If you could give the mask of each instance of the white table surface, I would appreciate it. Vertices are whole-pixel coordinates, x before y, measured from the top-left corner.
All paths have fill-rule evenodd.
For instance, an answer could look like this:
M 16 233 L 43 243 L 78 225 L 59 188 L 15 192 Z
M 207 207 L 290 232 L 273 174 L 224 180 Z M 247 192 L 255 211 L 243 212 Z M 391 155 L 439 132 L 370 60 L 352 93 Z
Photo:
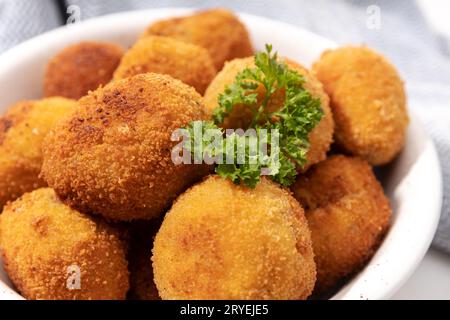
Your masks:
M 434 249 L 430 249 L 416 271 L 406 283 L 391 299 L 417 299 L 421 300 L 426 299 L 450 299 L 450 255 L 441 252 Z

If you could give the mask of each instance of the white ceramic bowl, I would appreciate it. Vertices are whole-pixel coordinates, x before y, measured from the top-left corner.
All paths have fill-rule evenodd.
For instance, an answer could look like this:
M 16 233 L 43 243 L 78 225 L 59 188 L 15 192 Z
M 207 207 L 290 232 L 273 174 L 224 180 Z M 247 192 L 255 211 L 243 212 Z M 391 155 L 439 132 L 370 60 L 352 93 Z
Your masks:
M 394 212 L 390 228 L 381 246 L 365 268 L 354 277 L 332 299 L 378 299 L 389 298 L 409 277 L 423 257 L 430 244 L 436 228 L 440 213 L 442 192 L 440 167 L 434 145 L 413 115 L 405 147 L 399 158 L 381 171 L 381 179 L 386 192 L 391 201 Z M 115 14 L 56 29 L 25 42 L 0 56 L 0 111 L 4 111 L 11 104 L 19 100 L 37 98 L 41 97 L 42 80 L 45 67 L 49 58 L 58 51 L 68 45 L 83 40 L 100 40 L 114 42 L 129 47 L 148 24 L 157 19 L 170 17 L 187 13 L 189 9 L 158 9 Z M 239 15 L 249 29 L 254 46 L 259 50 L 263 49 L 265 43 L 272 43 L 274 47 L 281 55 L 289 57 L 307 66 L 317 59 L 322 51 L 335 46 L 333 42 L 309 32 L 284 23 L 246 14 Z M 0 264 L 0 299 L 21 299 L 20 295 L 16 293 Z

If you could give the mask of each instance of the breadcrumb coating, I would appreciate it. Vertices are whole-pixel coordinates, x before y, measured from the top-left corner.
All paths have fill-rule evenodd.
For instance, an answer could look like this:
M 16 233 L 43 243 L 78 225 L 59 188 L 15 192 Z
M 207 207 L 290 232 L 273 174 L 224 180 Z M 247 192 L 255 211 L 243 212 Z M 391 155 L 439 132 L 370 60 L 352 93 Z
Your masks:
M 20 102 L 10 107 L 5 114 L 0 117 L 0 212 L 7 201 L 15 200 L 24 193 L 47 185 L 44 181 L 38 177 L 42 166 L 42 155 L 41 148 L 43 139 L 53 125 L 59 120 L 71 112 L 75 106 L 75 101 L 58 97 L 39 100 L 33 100 Z
M 406 97 L 403 83 L 394 67 L 381 55 L 366 47 L 344 47 L 334 50 L 330 50 L 323 53 L 319 61 L 315 63 L 313 68 L 331 99 L 331 105 L 336 126 L 335 135 L 336 142 L 348 152 L 352 154 L 363 158 L 373 165 L 381 165 L 390 162 L 402 148 L 405 142 L 406 132 L 409 120 L 406 104 Z
M 83 212 L 92 212 L 100 214 L 109 219 L 116 220 L 150 219 L 163 213 L 177 196 L 198 179 L 208 173 L 209 168 L 204 165 L 175 165 L 171 158 L 172 148 L 179 142 L 171 141 L 171 135 L 175 130 L 186 126 L 191 120 L 203 120 L 205 115 L 200 96 L 194 89 L 166 75 L 148 73 L 112 82 L 79 100 L 79 106 L 70 117 L 59 123 L 48 135 L 43 145 L 44 159 L 42 175 L 47 182 L 65 202 Z
M 299 64 L 289 59 L 284 59 L 288 66 L 296 71 L 305 78 L 304 88 L 311 93 L 312 96 L 320 99 L 324 115 L 318 125 L 309 134 L 310 148 L 307 154 L 307 163 L 300 169 L 304 171 L 313 164 L 324 160 L 332 142 L 334 127 L 334 123 L 329 104 L 329 99 L 327 95 L 324 91 L 320 82 L 305 68 Z M 226 86 L 232 84 L 235 80 L 237 74 L 247 68 L 255 68 L 254 57 L 250 57 L 242 59 L 236 59 L 226 63 L 223 69 L 217 75 L 206 90 L 203 101 L 209 114 L 212 115 L 213 110 L 218 107 L 218 97 L 224 91 Z M 252 114 L 250 109 L 243 105 L 238 105 L 233 107 L 233 112 L 226 118 L 222 126 L 226 128 L 247 128 L 252 118 Z M 281 107 L 281 104 L 284 100 L 284 92 L 278 92 L 273 96 L 269 102 L 268 107 L 269 111 L 274 111 Z M 262 100 L 264 93 L 262 86 L 258 90 Z
M 87 94 L 88 91 L 97 89 L 101 85 L 105 85 L 112 79 L 113 73 L 117 67 L 124 52 L 123 48 L 112 43 L 100 42 L 81 42 L 65 48 L 53 57 L 48 63 L 44 79 L 44 87 L 43 89 L 45 97 L 56 96 L 60 96 L 74 99 L 78 99 Z
M 252 190 L 216 176 L 210 176 L 201 183 L 193 187 L 179 197 L 165 217 L 162 225 L 155 239 L 152 258 L 155 282 L 162 299 L 305 299 L 310 295 L 315 282 L 316 272 L 309 230 L 302 208 L 289 192 L 265 178 Z
M 292 188 L 295 197 L 304 207 L 311 234 L 317 268 L 317 280 L 314 294 L 321 294 L 334 287 L 346 276 L 357 270 L 372 256 L 387 228 L 391 214 L 391 208 L 381 186 L 374 176 L 371 166 L 364 160 L 357 158 L 335 155 L 312 167 L 304 176 L 300 176 Z
M 211 10 L 200 11 L 188 16 L 173 18 L 158 21 L 149 26 L 143 36 L 152 35 L 166 36 L 171 37 L 201 46 L 207 50 L 214 62 L 216 69 L 220 70 L 223 66 L 225 62 L 237 58 L 247 57 L 253 54 L 253 50 L 246 27 L 243 24 L 231 11 L 224 9 L 209 9 Z
M 76 211 L 63 204 L 57 197 L 53 190 L 49 188 L 42 188 L 26 194 L 14 202 L 7 205 L 4 211 L 0 216 L 0 245 L 4 267 L 12 281 L 23 296 L 28 299 L 55 299 L 59 300 L 78 299 L 124 299 L 128 288 L 128 272 L 124 244 L 120 239 L 116 231 L 101 220 L 92 218 Z M 79 282 L 75 279 L 79 270 Z
M 209 84 L 216 74 L 216 70 L 212 60 L 207 50 L 199 46 L 171 38 L 156 36 L 148 36 L 140 39 L 126 52 L 114 74 L 114 79 L 120 79 L 143 73 L 151 72 L 165 74 L 169 75 L 187 84 L 193 86 L 202 95 Z

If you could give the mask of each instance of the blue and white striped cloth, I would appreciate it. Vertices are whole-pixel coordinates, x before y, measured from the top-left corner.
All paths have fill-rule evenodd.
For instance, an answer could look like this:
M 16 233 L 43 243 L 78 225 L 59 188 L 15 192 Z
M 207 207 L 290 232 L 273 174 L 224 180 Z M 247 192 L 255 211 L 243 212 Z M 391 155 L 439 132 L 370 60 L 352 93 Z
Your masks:
M 289 0 L 226 0 L 213 1 L 199 0 L 182 0 L 178 1 L 164 0 L 100 0 L 96 1 L 80 0 L 66 0 L 66 5 L 79 5 L 82 20 L 114 12 L 146 8 L 169 7 L 192 7 L 201 8 L 222 6 L 235 10 L 277 19 L 306 28 L 316 33 L 332 39 L 341 44 L 355 43 L 360 44 L 364 43 L 382 52 L 396 65 L 407 84 L 410 106 L 421 118 L 437 145 L 444 175 L 444 190 L 443 209 L 440 224 L 434 242 L 435 246 L 450 253 L 450 52 L 448 48 L 449 40 L 431 29 L 415 1 L 403 0 L 396 1 L 382 0 L 341 1 L 325 0 L 308 1 L 304 0 L 293 1 Z M 0 0 L 0 53 L 22 41 L 63 24 L 65 20 L 56 0 Z M 380 9 L 380 28 L 367 28 L 367 20 L 373 6 Z

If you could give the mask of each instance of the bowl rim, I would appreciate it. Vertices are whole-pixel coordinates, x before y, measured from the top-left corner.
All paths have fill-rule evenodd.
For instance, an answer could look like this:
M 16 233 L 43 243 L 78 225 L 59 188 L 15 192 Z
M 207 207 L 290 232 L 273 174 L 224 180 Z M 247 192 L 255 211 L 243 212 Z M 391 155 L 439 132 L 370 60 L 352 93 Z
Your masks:
M 86 34 L 91 30 L 97 28 L 107 29 L 113 23 L 118 23 L 132 20 L 148 18 L 148 24 L 155 19 L 186 14 L 198 10 L 193 8 L 168 8 L 163 8 L 127 11 L 100 16 L 79 22 L 73 25 L 65 25 L 41 34 L 25 41 L 6 51 L 0 55 L 0 80 L 4 77 L 3 75 L 16 66 L 21 64 L 22 58 L 29 57 L 31 52 L 38 46 L 43 46 L 50 44 L 61 43 L 61 48 L 65 45 L 83 40 L 90 40 L 85 37 L 75 35 Z M 396 292 L 412 274 L 424 256 L 430 245 L 439 220 L 442 202 L 442 173 L 436 148 L 432 140 L 419 123 L 410 109 L 411 118 L 416 122 L 417 130 L 421 131 L 427 146 L 427 161 L 433 166 L 429 176 L 433 183 L 434 200 L 430 204 L 430 220 L 427 227 L 428 236 L 423 241 L 414 253 L 414 260 L 404 268 L 404 272 L 396 282 L 385 290 L 371 295 L 371 299 L 387 299 Z M 284 29 L 295 33 L 303 38 L 321 42 L 323 46 L 330 48 L 335 47 L 337 43 L 297 26 L 288 23 L 250 14 L 234 11 L 246 24 L 251 21 L 272 26 L 277 29 Z M 5 283 L 0 280 L 0 299 L 24 299 Z M 365 299 L 365 296 L 359 296 L 352 292 L 340 294 L 341 290 L 331 299 Z M 384 239 L 377 251 L 383 248 Z

